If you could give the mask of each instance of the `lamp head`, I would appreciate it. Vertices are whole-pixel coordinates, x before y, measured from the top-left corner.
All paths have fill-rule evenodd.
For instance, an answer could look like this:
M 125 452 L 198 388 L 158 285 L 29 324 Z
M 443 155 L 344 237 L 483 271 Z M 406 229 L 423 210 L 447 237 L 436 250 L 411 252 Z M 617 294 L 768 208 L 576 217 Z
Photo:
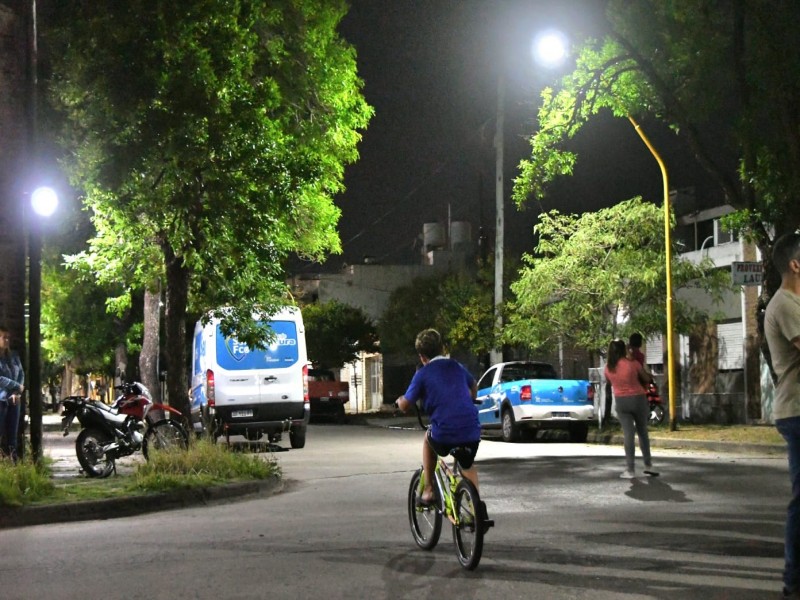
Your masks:
M 540 33 L 534 40 L 532 52 L 534 60 L 539 64 L 549 68 L 553 68 L 558 66 L 563 62 L 567 55 L 568 51 L 568 41 L 565 35 L 560 31 L 554 29 L 550 29 Z
M 49 217 L 54 213 L 58 205 L 58 197 L 55 191 L 49 187 L 39 187 L 34 190 L 31 196 L 31 205 L 35 213 L 44 217 Z

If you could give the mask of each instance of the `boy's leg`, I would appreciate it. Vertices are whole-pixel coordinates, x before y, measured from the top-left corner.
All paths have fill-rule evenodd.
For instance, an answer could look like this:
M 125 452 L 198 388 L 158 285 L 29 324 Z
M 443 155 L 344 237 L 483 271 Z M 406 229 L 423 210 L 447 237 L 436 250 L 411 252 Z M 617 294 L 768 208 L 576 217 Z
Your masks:
M 422 497 L 423 502 L 428 502 L 434 498 L 433 483 L 434 471 L 437 458 L 436 454 L 429 442 L 427 430 L 423 442 L 423 453 L 422 458 L 424 477 L 424 487 Z
M 461 472 L 464 478 L 470 481 L 475 487 L 479 492 L 479 481 L 477 468 L 474 466 L 470 467 L 472 468 L 466 469 L 461 468 Z

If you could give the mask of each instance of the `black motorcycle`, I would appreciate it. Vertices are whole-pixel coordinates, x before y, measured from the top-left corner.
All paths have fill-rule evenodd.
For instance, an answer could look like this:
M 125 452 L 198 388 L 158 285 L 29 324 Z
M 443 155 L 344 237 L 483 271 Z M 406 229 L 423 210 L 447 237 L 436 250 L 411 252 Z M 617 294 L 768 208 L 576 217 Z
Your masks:
M 124 383 L 117 388 L 119 395 L 112 405 L 80 396 L 71 396 L 63 399 L 62 426 L 64 436 L 68 435 L 71 423 L 77 418 L 83 428 L 76 439 L 76 454 L 81 466 L 88 476 L 102 478 L 109 476 L 115 469 L 115 460 L 141 450 L 146 460 L 150 449 L 188 448 L 188 435 L 185 428 L 178 419 L 158 418 L 153 415 L 171 413 L 182 419 L 181 413 L 172 407 L 154 403 L 148 389 L 142 383 Z

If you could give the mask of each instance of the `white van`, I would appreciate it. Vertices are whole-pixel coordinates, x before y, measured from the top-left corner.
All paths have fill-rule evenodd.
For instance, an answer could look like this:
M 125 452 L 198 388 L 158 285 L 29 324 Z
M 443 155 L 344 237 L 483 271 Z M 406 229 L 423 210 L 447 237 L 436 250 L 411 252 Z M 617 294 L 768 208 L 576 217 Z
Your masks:
M 270 442 L 279 441 L 282 433 L 288 431 L 292 449 L 304 447 L 310 411 L 308 391 L 308 363 L 303 322 L 300 309 L 287 307 L 270 318 L 269 325 L 275 333 L 275 341 L 267 349 L 254 349 L 230 337 L 225 337 L 220 330 L 218 318 L 204 325 L 199 320 L 194 330 L 192 386 L 192 420 L 195 431 L 200 432 L 209 429 L 214 437 L 221 435 L 244 435 L 248 440 L 257 441 L 266 433 Z

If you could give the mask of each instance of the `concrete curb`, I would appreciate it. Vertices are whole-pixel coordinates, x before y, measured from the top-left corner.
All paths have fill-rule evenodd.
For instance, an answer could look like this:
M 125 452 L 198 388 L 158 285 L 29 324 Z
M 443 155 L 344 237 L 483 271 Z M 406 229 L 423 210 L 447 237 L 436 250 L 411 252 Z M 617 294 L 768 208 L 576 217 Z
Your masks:
M 134 516 L 152 512 L 178 509 L 201 505 L 208 505 L 251 496 L 275 494 L 283 489 L 283 482 L 278 476 L 269 479 L 234 483 L 154 494 L 139 495 L 117 498 L 36 506 L 6 507 L 0 514 L 0 529 L 14 528 L 34 525 L 105 519 Z

